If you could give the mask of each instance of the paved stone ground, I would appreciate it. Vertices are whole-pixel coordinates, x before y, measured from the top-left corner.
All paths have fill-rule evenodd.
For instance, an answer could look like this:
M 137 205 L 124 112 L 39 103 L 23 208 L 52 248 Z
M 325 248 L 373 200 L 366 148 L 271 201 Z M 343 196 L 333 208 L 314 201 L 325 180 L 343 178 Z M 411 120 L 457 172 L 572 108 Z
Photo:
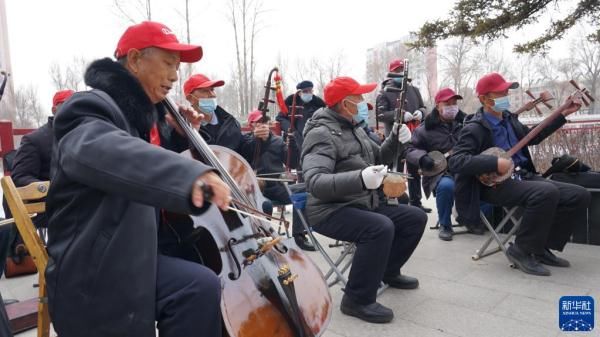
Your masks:
M 395 318 L 392 323 L 383 325 L 368 324 L 340 313 L 339 308 L 342 292 L 339 286 L 331 287 L 331 293 L 335 304 L 331 323 L 325 337 L 355 336 L 360 337 L 414 336 L 425 337 L 457 336 L 470 337 L 534 337 L 563 336 L 558 327 L 558 300 L 563 295 L 591 295 L 596 301 L 596 309 L 600 300 L 600 246 L 569 244 L 561 256 L 571 261 L 572 267 L 567 269 L 551 268 L 553 275 L 549 277 L 531 276 L 510 268 L 506 258 L 500 253 L 479 261 L 472 261 L 471 256 L 485 238 L 468 234 L 456 236 L 453 242 L 442 242 L 437 237 L 437 232 L 427 229 L 423 238 L 414 255 L 403 269 L 403 273 L 420 278 L 420 288 L 415 290 L 404 290 L 388 289 L 379 297 L 379 301 L 395 310 Z M 36 289 L 31 287 L 36 278 L 31 276 L 17 279 L 0 279 L 0 291 L 5 298 L 27 299 L 35 296 Z M 309 254 L 324 271 L 327 265 L 318 253 Z M 585 333 L 581 332 L 577 336 L 600 336 L 600 326 L 593 331 Z M 429 225 L 433 225 L 438 217 L 433 212 L 429 217 Z M 32 330 L 17 336 L 34 336 L 36 331 Z M 334 258 L 339 252 L 334 248 L 330 252 Z M 320 242 L 327 244 L 330 240 L 322 237 Z M 428 200 L 425 205 L 434 206 L 432 200 Z M 598 326 L 598 309 L 594 320 Z

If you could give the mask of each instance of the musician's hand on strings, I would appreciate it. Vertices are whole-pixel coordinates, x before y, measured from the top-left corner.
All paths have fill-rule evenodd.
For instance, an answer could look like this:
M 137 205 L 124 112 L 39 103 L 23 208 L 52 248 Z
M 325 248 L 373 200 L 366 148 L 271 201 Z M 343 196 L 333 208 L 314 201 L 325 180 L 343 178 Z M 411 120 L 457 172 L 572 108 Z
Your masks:
M 567 107 L 562 111 L 563 116 L 567 116 L 579 110 L 583 104 L 582 97 L 582 93 L 578 91 L 574 94 L 568 97 L 565 103 L 568 103 Z
M 231 192 L 228 186 L 215 172 L 209 171 L 199 177 L 194 184 L 191 197 L 192 199 L 192 204 L 197 207 L 202 207 L 205 201 L 211 202 L 218 206 L 221 210 L 227 210 L 232 199 L 231 196 Z M 202 186 L 207 186 L 210 190 L 211 195 L 210 200 L 205 200 L 205 188 Z
M 200 129 L 200 124 L 203 119 L 207 117 L 206 115 L 198 112 L 192 108 L 187 108 L 179 105 L 179 111 L 186 119 L 192 126 L 196 130 Z M 185 134 L 183 130 L 179 124 L 171 114 L 167 113 L 165 117 L 167 124 L 174 128 L 180 135 L 184 136 Z
M 501 175 L 508 173 L 512 166 L 512 161 L 508 159 L 504 158 L 498 158 L 498 162 L 497 173 Z
M 254 137 L 264 141 L 268 139 L 270 131 L 268 124 L 257 124 L 253 131 Z

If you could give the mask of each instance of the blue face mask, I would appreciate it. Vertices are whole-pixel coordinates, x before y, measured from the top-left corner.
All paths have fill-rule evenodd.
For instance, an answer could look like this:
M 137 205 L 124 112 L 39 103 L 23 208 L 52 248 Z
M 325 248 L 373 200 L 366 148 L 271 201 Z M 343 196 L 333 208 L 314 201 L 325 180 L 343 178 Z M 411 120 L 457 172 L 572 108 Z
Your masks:
M 362 101 L 362 102 L 357 103 L 351 102 L 354 103 L 357 107 L 357 114 L 353 116 L 353 120 L 358 123 L 360 123 L 368 119 L 368 106 L 366 101 Z
M 312 100 L 313 96 L 313 94 L 305 93 L 301 93 L 300 96 L 301 100 L 306 103 L 310 102 Z
M 216 109 L 217 105 L 217 103 L 216 98 L 201 98 L 200 100 L 199 98 L 198 106 L 202 113 L 213 114 Z
M 402 84 L 403 82 L 403 77 L 395 77 L 394 79 L 393 77 L 393 82 L 397 84 Z
M 494 103 L 493 110 L 497 112 L 502 112 L 510 109 L 510 100 L 508 96 L 503 96 L 505 97 L 501 97 L 494 99 Z

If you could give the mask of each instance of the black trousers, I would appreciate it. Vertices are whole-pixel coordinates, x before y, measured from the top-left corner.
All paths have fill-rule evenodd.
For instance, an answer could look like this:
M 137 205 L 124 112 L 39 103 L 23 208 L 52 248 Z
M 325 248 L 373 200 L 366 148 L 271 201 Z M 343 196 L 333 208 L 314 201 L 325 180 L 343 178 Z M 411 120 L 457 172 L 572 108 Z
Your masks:
M 0 336 L 3 337 L 12 337 L 13 335 L 11 330 L 10 327 L 9 321 L 1 294 L 0 295 Z
M 481 187 L 481 200 L 496 205 L 512 207 L 519 206 L 524 208 L 521 226 L 516 234 L 515 243 L 527 253 L 542 254 L 545 248 L 562 251 L 569 239 L 576 224 L 586 221 L 586 209 L 590 202 L 590 193 L 580 186 L 548 180 L 537 175 L 524 180 L 508 180 L 494 187 Z
M 407 167 L 407 171 L 410 175 L 412 179 L 408 179 L 408 191 L 409 195 L 410 205 L 417 206 L 421 206 L 422 193 L 421 182 L 421 176 L 419 173 L 419 167 L 415 165 L 411 164 L 406 162 Z
M 220 281 L 217 275 L 211 270 L 197 263 L 159 254 L 157 262 L 156 319 L 160 337 L 221 337 L 222 330 L 220 305 L 221 291 Z
M 406 205 L 392 206 L 386 206 L 380 207 L 373 211 L 351 207 L 344 207 L 332 214 L 326 221 L 313 227 L 314 230 L 333 239 L 347 241 L 356 243 L 356 250 L 349 275 L 348 283 L 344 290 L 346 294 L 359 303 L 368 304 L 375 302 L 378 287 L 384 276 L 394 276 L 399 275 L 400 269 L 413 253 L 423 234 L 428 215 L 418 208 Z

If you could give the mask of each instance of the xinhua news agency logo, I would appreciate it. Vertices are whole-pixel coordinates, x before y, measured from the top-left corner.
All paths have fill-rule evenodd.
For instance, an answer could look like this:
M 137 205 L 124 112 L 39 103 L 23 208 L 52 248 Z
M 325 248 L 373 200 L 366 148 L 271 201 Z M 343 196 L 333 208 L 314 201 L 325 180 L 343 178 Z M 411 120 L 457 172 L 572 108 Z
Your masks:
M 563 331 L 586 332 L 592 331 L 594 328 L 594 299 L 589 296 L 562 296 L 559 301 L 559 328 Z

